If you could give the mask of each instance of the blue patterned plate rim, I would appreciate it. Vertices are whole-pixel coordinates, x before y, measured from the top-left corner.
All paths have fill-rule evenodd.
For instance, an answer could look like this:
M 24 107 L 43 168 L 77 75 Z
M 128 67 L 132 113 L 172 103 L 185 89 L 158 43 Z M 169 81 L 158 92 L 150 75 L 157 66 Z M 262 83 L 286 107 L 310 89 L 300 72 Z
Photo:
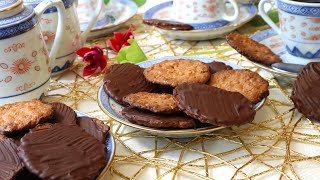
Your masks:
M 108 17 L 105 16 L 104 18 L 100 19 L 97 20 L 95 24 L 91 30 L 92 31 L 97 31 L 105 29 L 110 28 L 117 26 L 126 22 L 130 19 L 137 13 L 138 9 L 137 5 L 133 2 L 130 0 L 118 0 L 120 1 L 115 1 L 115 3 L 120 3 L 124 6 L 128 6 L 130 10 L 130 15 L 125 19 L 122 21 L 116 23 L 118 24 L 113 24 L 113 23 L 109 21 Z M 87 27 L 88 23 L 89 22 L 81 22 L 80 25 L 80 27 L 82 31 Z M 107 15 L 107 12 L 100 12 L 102 13 L 106 13 Z
M 256 33 L 250 36 L 250 38 L 256 41 L 261 43 L 261 41 L 276 36 L 280 36 L 272 29 L 268 29 Z M 260 67 L 271 72 L 281 75 L 285 75 L 286 76 L 295 78 L 299 75 L 296 73 L 289 72 L 282 70 L 277 70 L 273 69 L 270 67 L 256 62 L 250 61 L 251 62 L 259 67 Z M 282 50 L 276 53 L 276 54 L 281 57 L 282 56 L 285 54 L 286 54 L 286 49 L 284 46 Z
M 191 30 L 188 30 L 188 32 L 203 31 L 215 29 L 219 30 L 218 29 L 231 26 L 236 26 L 238 25 L 234 23 L 234 21 L 219 20 L 217 21 L 206 23 L 195 23 L 189 24 L 195 29 Z M 144 19 L 153 19 L 154 14 L 160 10 L 164 8 L 165 8 L 169 7 L 173 5 L 173 1 L 169 1 L 157 5 L 151 8 L 144 13 Z M 253 3 L 241 4 L 239 2 L 240 8 L 246 8 L 246 9 L 250 14 L 250 16 L 242 20 L 241 21 L 240 23 L 249 21 L 252 18 L 257 14 L 257 9 L 256 7 Z M 176 31 L 178 30 L 174 30 L 172 31 Z M 178 31 L 182 31 L 184 30 L 180 30 Z
M 105 167 L 97 179 L 100 179 L 100 177 L 104 177 L 107 172 L 107 171 L 110 167 L 114 157 L 116 148 L 115 141 L 113 137 L 109 131 L 109 133 L 106 139 L 106 158 L 107 162 Z M 91 116 L 85 113 L 78 111 L 75 110 L 77 117 L 91 117 Z
M 152 128 L 132 123 L 127 120 L 115 112 L 111 106 L 110 102 L 111 98 L 105 93 L 103 89 L 103 85 L 102 85 L 98 93 L 98 103 L 102 111 L 106 113 L 108 116 L 122 124 L 124 124 L 130 127 L 136 128 L 141 130 L 158 133 L 169 133 L 166 135 L 182 135 L 180 134 L 189 135 L 203 133 L 207 132 L 207 133 L 226 128 L 224 127 L 209 127 L 193 129 L 162 129 Z M 235 69 L 244 69 L 243 67 L 230 62 L 218 60 L 210 58 L 204 57 L 179 56 L 176 56 L 172 57 L 165 57 L 157 59 L 151 60 L 149 60 L 136 64 L 143 68 L 145 68 L 165 60 L 186 59 L 195 60 L 199 60 L 205 63 L 209 63 L 214 61 L 217 62 L 222 62 L 230 66 Z M 263 100 L 256 104 L 255 104 L 254 108 L 256 111 L 260 109 L 264 104 L 266 100 L 267 99 L 263 99 Z
M 0 29 L 5 28 L 19 24 L 22 22 L 26 21 L 35 16 L 35 14 L 33 8 L 30 6 L 25 6 L 23 10 L 20 13 L 10 17 L 4 19 L 0 19 Z

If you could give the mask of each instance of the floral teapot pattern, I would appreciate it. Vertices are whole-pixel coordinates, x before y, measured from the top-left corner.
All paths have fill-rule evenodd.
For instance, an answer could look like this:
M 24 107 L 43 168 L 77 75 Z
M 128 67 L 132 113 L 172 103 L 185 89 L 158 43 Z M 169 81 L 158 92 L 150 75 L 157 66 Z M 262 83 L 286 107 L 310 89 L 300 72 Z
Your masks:
M 61 41 L 61 36 L 63 32 L 65 11 L 63 3 L 59 0 L 45 0 L 34 9 L 32 7 L 23 5 L 22 0 L 2 0 L 0 3 L 0 49 L 1 53 L 0 64 L 0 105 L 21 101 L 39 98 L 47 89 L 51 73 L 51 66 L 55 60 L 58 49 L 58 46 Z M 50 53 L 49 54 L 40 28 L 39 21 L 41 16 L 46 9 L 55 6 L 59 13 L 58 18 L 59 23 L 58 24 L 56 34 Z
M 103 4 L 103 0 L 97 0 L 95 11 L 92 14 L 91 20 L 87 27 L 85 31 L 81 32 L 80 28 L 80 24 L 77 16 L 77 12 L 78 0 L 61 0 L 64 4 L 66 11 L 66 16 L 65 21 L 64 32 L 62 36 L 62 41 L 59 48 L 56 61 L 52 69 L 53 75 L 59 74 L 71 66 L 76 57 L 75 51 L 83 46 L 91 29 L 95 23 L 101 10 Z M 55 35 L 55 30 L 57 27 L 58 21 L 58 17 L 56 8 L 51 8 L 45 11 L 41 19 L 41 25 L 43 33 L 44 39 L 49 49 L 51 49 Z M 44 0 L 24 0 L 24 4 L 30 5 L 34 7 Z M 87 3 L 92 1 L 88 0 Z

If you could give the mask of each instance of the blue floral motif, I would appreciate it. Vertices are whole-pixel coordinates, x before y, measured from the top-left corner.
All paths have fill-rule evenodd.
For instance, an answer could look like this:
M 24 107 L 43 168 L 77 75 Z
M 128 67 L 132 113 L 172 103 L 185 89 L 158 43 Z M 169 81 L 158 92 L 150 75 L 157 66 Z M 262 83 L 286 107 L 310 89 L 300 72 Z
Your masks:
M 289 4 L 284 2 L 281 1 L 283 0 L 277 0 L 277 7 L 281 10 L 291 14 L 306 16 L 315 17 L 320 17 L 320 7 L 313 7 L 305 5 L 302 6 L 298 5 Z
M 24 4 L 26 4 L 32 6 L 34 8 L 40 3 L 44 0 L 24 0 Z M 62 0 L 62 2 L 63 2 L 66 9 L 70 8 L 70 6 L 71 8 L 74 2 L 74 0 Z M 57 11 L 56 7 L 52 7 L 50 8 L 49 8 L 43 13 L 46 14 L 57 12 Z
M 306 52 L 308 53 L 303 53 L 296 47 L 295 46 L 292 50 L 287 46 L 286 45 L 287 52 L 292 55 L 297 57 L 301 57 L 309 59 L 318 58 L 320 58 L 320 48 L 316 53 Z
M 67 61 L 62 67 L 56 66 L 53 68 L 51 72 L 53 73 L 57 73 L 64 70 L 68 68 L 72 65 L 73 61 L 74 60 L 70 61 Z
M 16 23 L 20 21 L 22 21 L 26 19 L 28 19 L 35 14 L 34 13 L 34 12 L 32 8 L 27 6 L 26 7 L 22 12 L 18 14 L 4 19 L 0 19 L 0 28 L 5 27 L 3 26 L 8 26 L 9 24 Z
M 26 20 L 22 22 L 15 25 L 3 28 L 0 28 L 0 39 L 3 39 L 11 37 L 16 36 L 23 33 L 28 31 L 37 24 L 38 20 L 37 16 L 34 14 L 33 16 Z
M 17 3 L 19 1 L 17 0 L 1 0 L 0 3 L 0 9 L 1 9 L 12 6 L 12 5 Z
M 251 36 L 250 38 L 258 42 L 260 42 L 261 41 L 277 35 L 278 35 L 277 32 L 272 29 L 268 29 L 264 31 L 262 31 Z

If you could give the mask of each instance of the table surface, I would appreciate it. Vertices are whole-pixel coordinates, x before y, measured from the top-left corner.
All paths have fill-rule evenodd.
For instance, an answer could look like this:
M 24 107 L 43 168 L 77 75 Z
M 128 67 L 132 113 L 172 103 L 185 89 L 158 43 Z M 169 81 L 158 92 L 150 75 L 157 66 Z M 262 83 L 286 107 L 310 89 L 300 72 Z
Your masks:
M 203 136 L 185 139 L 164 138 L 153 135 L 122 125 L 111 119 L 100 110 L 97 101 L 97 92 L 102 83 L 103 75 L 96 75 L 89 78 L 82 76 L 83 65 L 79 58 L 69 70 L 51 80 L 50 89 L 43 100 L 50 102 L 59 101 L 68 104 L 73 108 L 96 117 L 110 125 L 114 137 L 116 141 L 116 154 L 108 174 L 109 179 L 267 179 L 318 179 L 320 172 L 320 127 L 302 116 L 294 108 L 292 101 L 290 100 L 291 84 L 282 84 L 271 74 L 253 65 L 228 46 L 223 39 L 203 41 L 186 41 L 170 39 L 160 34 L 156 29 L 143 25 L 141 15 L 137 15 L 118 31 L 125 31 L 129 25 L 133 25 L 135 37 L 149 59 L 167 56 L 178 56 L 182 55 L 203 56 L 233 62 L 260 74 L 270 82 L 270 95 L 262 109 L 258 111 L 255 119 L 252 123 L 239 127 L 226 128 Z M 116 62 L 114 53 L 107 47 L 107 40 L 111 35 L 88 42 L 88 47 L 97 44 L 106 49 L 109 55 L 108 67 Z M 247 24 L 236 31 L 245 34 L 252 34 L 267 28 L 266 26 L 256 27 Z M 148 1 L 146 6 L 138 11 L 142 12 L 156 1 Z

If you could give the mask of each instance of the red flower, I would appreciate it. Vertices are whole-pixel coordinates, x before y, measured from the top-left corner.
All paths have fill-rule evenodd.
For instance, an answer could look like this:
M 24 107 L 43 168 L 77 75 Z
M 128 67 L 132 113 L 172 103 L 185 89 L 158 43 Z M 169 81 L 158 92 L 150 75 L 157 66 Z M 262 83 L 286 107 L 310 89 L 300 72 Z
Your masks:
M 107 65 L 107 56 L 104 56 L 103 50 L 98 46 L 95 46 L 91 48 L 85 47 L 83 47 L 76 51 L 76 52 L 79 56 L 83 57 L 83 62 L 86 62 L 87 64 L 83 71 L 83 76 L 87 76 L 91 75 L 96 72 L 96 70 L 100 67 L 101 72 L 105 72 Z
M 122 47 L 128 46 L 130 45 L 127 41 L 128 39 L 132 39 L 134 38 L 131 26 L 126 33 L 118 32 L 114 32 L 114 38 L 110 38 L 108 41 L 108 43 L 111 49 L 116 52 L 119 52 Z

